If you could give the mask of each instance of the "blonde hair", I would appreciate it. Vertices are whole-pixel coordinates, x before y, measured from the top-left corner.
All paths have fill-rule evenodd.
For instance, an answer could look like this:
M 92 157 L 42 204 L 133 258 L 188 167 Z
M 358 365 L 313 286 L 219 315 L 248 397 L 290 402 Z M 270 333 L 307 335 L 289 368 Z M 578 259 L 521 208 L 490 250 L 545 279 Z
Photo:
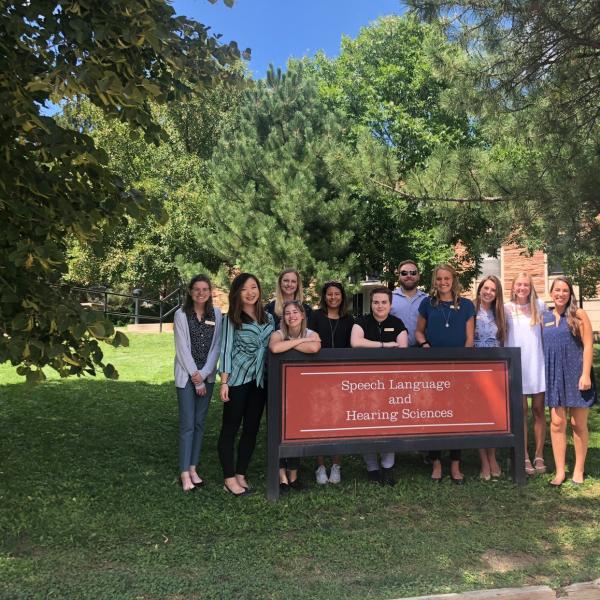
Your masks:
M 538 307 L 538 297 L 533 282 L 533 280 L 530 274 L 526 272 L 520 272 L 512 279 L 511 290 L 511 302 L 516 303 L 515 285 L 517 280 L 520 278 L 526 278 L 528 281 L 530 286 L 529 301 L 529 305 L 531 316 L 530 325 L 538 325 L 541 321 L 541 316 Z
M 301 304 L 304 300 L 302 282 L 299 272 L 294 268 L 290 268 L 284 270 L 279 274 L 275 294 L 275 301 L 274 312 L 277 316 L 282 317 L 284 304 L 283 294 L 281 288 L 281 283 L 283 278 L 286 274 L 293 273 L 296 275 L 297 281 L 297 288 L 294 296 L 294 300 L 298 300 Z
M 437 273 L 441 270 L 450 272 L 452 276 L 452 286 L 451 290 L 452 296 L 452 302 L 453 308 L 458 309 L 460 302 L 460 295 L 462 288 L 458 279 L 456 271 L 450 264 L 439 264 L 434 267 L 432 275 L 431 286 L 431 306 L 437 306 L 440 301 L 439 293 L 436 286 L 436 281 Z
M 306 332 L 307 328 L 306 323 L 306 313 L 304 308 L 302 304 L 299 300 L 292 300 L 290 301 L 285 301 L 283 305 L 283 313 L 287 307 L 292 305 L 297 307 L 302 316 L 299 338 L 305 337 Z M 287 324 L 285 321 L 285 317 L 282 313 L 282 318 L 280 322 L 280 330 L 284 340 L 290 339 L 290 332 Z

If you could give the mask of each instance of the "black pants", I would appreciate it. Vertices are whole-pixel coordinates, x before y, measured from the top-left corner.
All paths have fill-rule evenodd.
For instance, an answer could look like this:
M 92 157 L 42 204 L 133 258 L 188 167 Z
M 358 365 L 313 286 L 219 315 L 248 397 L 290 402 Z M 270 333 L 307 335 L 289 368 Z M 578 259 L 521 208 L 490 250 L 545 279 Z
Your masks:
M 449 451 L 451 461 L 459 461 L 461 458 L 461 449 L 455 449 Z M 428 456 L 430 460 L 440 460 L 441 458 L 442 451 L 429 451 Z
M 252 381 L 241 385 L 229 387 L 229 401 L 223 404 L 222 426 L 218 442 L 218 452 L 223 471 L 224 477 L 229 478 L 236 474 L 245 475 L 256 444 L 256 440 L 266 400 L 266 389 L 257 386 L 256 381 Z M 241 424 L 242 431 L 239 439 L 237 457 L 237 464 L 234 465 L 234 443 Z

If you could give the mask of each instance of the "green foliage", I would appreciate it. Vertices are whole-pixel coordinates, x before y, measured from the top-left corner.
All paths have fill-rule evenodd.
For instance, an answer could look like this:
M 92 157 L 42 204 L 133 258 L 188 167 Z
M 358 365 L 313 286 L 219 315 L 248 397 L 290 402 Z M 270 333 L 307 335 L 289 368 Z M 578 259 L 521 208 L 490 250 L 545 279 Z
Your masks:
M 102 234 L 132 218 L 147 218 L 153 208 L 141 194 L 128 188 L 108 167 L 108 157 L 85 132 L 63 127 L 53 118 L 40 114 L 43 106 L 85 96 L 105 114 L 135 127 L 149 140 L 157 140 L 164 135 L 150 110 L 150 101 L 159 103 L 184 97 L 197 90 L 212 86 L 217 79 L 233 77 L 226 67 L 240 58 L 236 44 L 220 45 L 204 25 L 182 17 L 174 18 L 174 10 L 166 1 L 110 0 L 100 3 L 89 0 L 67 0 L 59 4 L 46 0 L 31 2 L 3 2 L 0 8 L 0 211 L 3 224 L 0 234 L 0 363 L 8 360 L 30 379 L 43 377 L 37 369 L 48 364 L 62 375 L 94 373 L 97 364 L 109 375 L 117 375 L 112 367 L 102 363 L 102 353 L 96 339 L 112 339 L 110 327 L 99 316 L 82 310 L 61 288 L 48 288 L 66 274 L 66 240 L 75 238 L 82 247 L 99 240 Z
M 211 166 L 214 188 L 208 197 L 205 209 L 210 225 L 200 229 L 198 235 L 210 244 L 226 270 L 240 268 L 257 274 L 264 282 L 266 290 L 274 286 L 278 272 L 286 266 L 296 266 L 307 280 L 336 277 L 345 278 L 356 272 L 358 264 L 354 243 L 358 202 L 350 181 L 339 166 L 352 151 L 345 142 L 343 120 L 320 99 L 314 82 L 300 63 L 290 63 L 286 75 L 271 69 L 265 81 L 260 81 L 246 93 L 231 127 L 224 133 L 214 154 Z
M 527 1 L 474 0 L 469 2 L 437 0 L 414 0 L 410 3 L 425 20 L 439 20 L 449 36 L 462 42 L 469 58 L 460 71 L 452 101 L 455 106 L 470 109 L 483 142 L 476 152 L 439 148 L 423 173 L 412 174 L 410 189 L 416 196 L 461 199 L 492 218 L 496 240 L 510 239 L 531 250 L 542 249 L 548 252 L 551 262 L 559 265 L 579 284 L 584 296 L 595 296 L 600 273 L 597 257 L 600 253 L 600 202 L 596 193 L 600 182 L 600 124 L 597 98 L 600 91 L 600 13 L 596 2 L 589 0 L 574 3 L 561 0 Z M 485 207 L 480 201 L 494 203 Z
M 464 2 L 453 0 L 408 0 L 415 13 L 427 21 L 441 22 L 449 36 L 460 41 L 470 52 L 472 59 L 469 69 L 480 88 L 496 102 L 512 110 L 530 105 L 532 97 L 540 94 L 553 100 L 546 107 L 547 116 L 583 128 L 599 123 L 597 99 L 600 89 L 600 13 L 597 0 L 579 0 L 575 2 L 562 0 L 474 0 Z
M 332 106 L 342 111 L 349 119 L 354 129 L 365 127 L 385 145 L 394 149 L 399 171 L 398 175 L 401 179 L 414 166 L 421 165 L 439 144 L 455 145 L 467 140 L 469 130 L 466 118 L 457 111 L 447 111 L 442 102 L 443 94 L 449 87 L 449 80 L 441 77 L 434 64 L 457 53 L 446 41 L 438 28 L 421 24 L 412 18 L 389 16 L 378 20 L 371 26 L 362 28 L 356 39 L 343 38 L 341 52 L 338 58 L 329 61 L 321 54 L 316 59 L 322 81 L 321 92 Z
M 460 242 L 464 250 L 462 269 L 465 283 L 474 275 L 480 261 L 482 237 L 489 225 L 483 216 L 473 221 L 459 209 L 422 202 L 410 194 L 405 182 L 414 171 L 425 165 L 437 148 L 472 147 L 476 140 L 465 111 L 455 107 L 448 108 L 446 100 L 455 85 L 452 69 L 440 67 L 448 65 L 459 66 L 465 55 L 446 41 L 439 28 L 421 24 L 412 18 L 390 16 L 380 19 L 370 26 L 363 28 L 356 39 L 344 38 L 339 57 L 330 61 L 322 54 L 309 66 L 318 75 L 320 92 L 330 106 L 344 114 L 350 124 L 350 138 L 357 149 L 357 160 L 347 161 L 346 170 L 352 173 L 362 199 L 357 247 L 365 273 L 376 273 L 386 281 L 394 281 L 395 266 L 408 256 L 417 260 L 426 274 L 437 263 L 454 258 L 454 245 Z
M 196 261 L 214 265 L 212 250 L 196 233 L 196 227 L 206 221 L 203 207 L 210 177 L 206 162 L 210 157 L 224 123 L 241 90 L 232 86 L 219 85 L 204 91 L 188 102 L 172 103 L 166 106 L 153 106 L 152 113 L 169 137 L 157 145 L 146 142 L 127 124 L 105 118 L 102 112 L 86 101 L 66 106 L 61 121 L 73 128 L 85 130 L 94 140 L 95 144 L 107 153 L 111 170 L 123 179 L 128 189 L 137 189 L 168 218 L 161 220 L 150 214 L 143 221 L 129 218 L 120 225 L 108 229 L 99 244 L 82 246 L 74 239 L 68 252 L 70 256 L 67 280 L 86 285 L 102 283 L 112 289 L 129 292 L 135 287 L 142 288 L 147 295 L 169 292 L 180 284 L 180 275 L 174 258 L 178 256 L 186 262 Z

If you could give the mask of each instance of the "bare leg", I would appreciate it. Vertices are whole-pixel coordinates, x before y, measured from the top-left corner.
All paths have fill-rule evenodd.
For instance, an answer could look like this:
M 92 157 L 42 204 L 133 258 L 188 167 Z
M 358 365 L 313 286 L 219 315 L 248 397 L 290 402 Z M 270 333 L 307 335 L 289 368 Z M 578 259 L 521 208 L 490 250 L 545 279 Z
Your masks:
M 523 395 L 523 413 L 524 435 L 524 444 L 525 466 L 525 470 L 527 475 L 533 475 L 535 472 L 531 464 L 528 451 L 528 397 L 525 395 Z
M 285 468 L 280 468 L 279 470 L 279 474 L 280 484 L 287 484 L 289 483 L 286 470 Z
M 572 478 L 575 483 L 582 483 L 584 479 L 584 468 L 588 447 L 589 434 L 588 431 L 588 417 L 589 409 L 585 408 L 570 408 L 571 422 L 575 452 L 575 465 Z
M 566 428 L 567 422 L 566 409 L 562 407 L 551 408 L 551 436 L 552 448 L 555 465 L 555 475 L 551 482 L 554 485 L 559 485 L 565 480 L 565 464 L 567 440 L 566 439 Z
M 490 465 L 488 457 L 488 453 L 486 449 L 479 449 L 479 453 L 481 464 L 480 474 L 480 478 L 487 481 L 491 478 L 491 474 Z
M 296 481 L 298 476 L 298 469 L 288 470 L 288 481 L 290 484 Z
M 543 458 L 544 445 L 546 433 L 546 419 L 544 403 L 544 392 L 532 395 L 532 410 L 534 419 L 535 457 Z
M 340 465 L 341 463 L 341 456 L 339 455 L 335 455 L 332 460 L 333 464 Z
M 490 473 L 492 477 L 499 477 L 502 472 L 500 467 L 498 464 L 496 457 L 496 448 L 490 448 L 486 449 L 487 457 L 490 467 Z
M 528 397 L 524 395 L 523 398 L 523 409 L 524 431 L 524 443 L 525 455 L 526 459 L 529 459 L 528 448 Z
M 324 466 L 325 466 L 325 457 L 323 456 L 317 456 L 317 467 Z
M 461 471 L 460 466 L 460 461 L 458 460 L 452 460 L 451 463 L 451 477 L 455 480 L 461 480 L 465 477 Z
M 437 480 L 441 478 L 442 474 L 442 464 L 440 459 L 434 459 L 432 463 L 432 471 L 431 478 L 435 480 Z

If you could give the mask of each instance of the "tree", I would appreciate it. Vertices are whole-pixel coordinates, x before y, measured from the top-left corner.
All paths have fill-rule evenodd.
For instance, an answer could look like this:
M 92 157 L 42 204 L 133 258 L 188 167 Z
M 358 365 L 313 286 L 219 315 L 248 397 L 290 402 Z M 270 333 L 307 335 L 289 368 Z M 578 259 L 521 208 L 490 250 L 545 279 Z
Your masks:
M 409 3 L 420 17 L 428 21 L 441 20 L 450 36 L 461 41 L 473 58 L 471 65 L 480 86 L 511 110 L 518 109 L 530 104 L 532 96 L 540 90 L 554 101 L 548 105 L 547 115 L 560 115 L 560 121 L 566 120 L 584 129 L 598 122 L 600 111 L 597 100 L 600 90 L 600 13 L 596 0 L 471 0 L 466 2 L 442 0 L 410 0 Z
M 440 146 L 449 149 L 476 147 L 477 137 L 463 108 L 447 104 L 446 97 L 454 91 L 454 75 L 451 69 L 439 69 L 440 64 L 459 64 L 464 55 L 459 48 L 448 43 L 438 27 L 420 23 L 414 18 L 390 16 L 362 29 L 356 39 L 343 38 L 341 54 L 333 61 L 320 54 L 312 66 L 319 78 L 320 93 L 331 107 L 342 112 L 349 123 L 359 157 L 354 175 L 363 198 L 361 219 L 366 225 L 359 238 L 360 257 L 367 273 L 376 273 L 385 280 L 395 280 L 394 270 L 399 261 L 408 257 L 417 258 L 426 272 L 436 263 L 453 257 L 455 244 L 462 244 L 463 277 L 466 282 L 477 269 L 482 251 L 490 248 L 482 233 L 490 227 L 483 210 L 467 218 L 464 207 L 452 206 L 441 207 L 410 195 L 405 183 L 414 170 L 426 165 L 432 153 Z
M 321 92 L 331 105 L 345 114 L 355 128 L 365 127 L 382 143 L 394 149 L 401 179 L 412 168 L 423 163 L 435 147 L 441 143 L 455 145 L 467 141 L 470 132 L 465 115 L 455 110 L 448 111 L 442 103 L 443 94 L 450 86 L 449 80 L 442 78 L 435 68 L 435 63 L 453 50 L 436 27 L 421 24 L 412 18 L 391 16 L 378 19 L 372 26 L 362 28 L 356 39 L 344 37 L 339 57 L 330 61 L 323 55 L 318 55 L 316 63 L 321 75 Z
M 461 66 L 458 87 L 461 91 L 453 103 L 468 108 L 484 142 L 474 151 L 440 149 L 423 173 L 413 174 L 409 187 L 414 196 L 432 200 L 462 201 L 492 213 L 495 233 L 531 249 L 543 249 L 573 277 L 585 295 L 596 295 L 595 283 L 600 277 L 597 256 L 600 251 L 599 223 L 600 205 L 596 192 L 599 183 L 600 111 L 597 100 L 600 89 L 600 15 L 596 3 L 587 1 L 567 2 L 563 0 L 508 2 L 477 0 L 469 2 L 419 1 L 410 2 L 424 19 L 441 21 L 449 36 L 462 42 L 470 58 Z M 481 207 L 481 202 L 495 205 L 486 209 Z
M 88 285 L 101 283 L 116 291 L 130 293 L 133 288 L 142 288 L 146 297 L 170 292 L 182 282 L 176 260 L 202 263 L 218 268 L 209 245 L 196 235 L 196 227 L 207 220 L 203 206 L 209 185 L 210 173 L 207 165 L 222 130 L 241 93 L 241 88 L 221 83 L 186 101 L 152 106 L 153 115 L 169 136 L 157 145 L 144 141 L 129 124 L 106 118 L 98 108 L 86 101 L 69 104 L 59 122 L 85 132 L 93 138 L 96 145 L 107 153 L 111 170 L 122 178 L 127 188 L 138 190 L 162 209 L 169 219 L 161 224 L 152 214 L 141 220 L 127 218 L 124 223 L 110 228 L 96 247 L 83 246 L 73 239 L 69 246 L 69 270 L 64 280 L 78 284 Z
M 267 289 L 274 287 L 278 272 L 286 266 L 296 266 L 306 279 L 346 278 L 358 270 L 357 252 L 354 244 L 358 203 L 349 181 L 341 166 L 351 150 L 345 142 L 345 124 L 338 113 L 328 110 L 324 101 L 319 98 L 315 82 L 301 63 L 290 62 L 286 74 L 270 69 L 265 79 L 246 92 L 230 128 L 223 133 L 211 163 L 213 189 L 207 199 L 206 210 L 210 225 L 199 230 L 199 236 L 209 241 L 226 270 L 221 280 L 226 280 L 231 270 L 240 268 L 258 274 Z
M 121 334 L 113 334 L 112 326 L 97 315 L 81 309 L 61 288 L 55 286 L 66 271 L 66 240 L 72 235 L 84 246 L 98 241 L 101 231 L 121 223 L 128 216 L 135 218 L 148 214 L 153 208 L 140 193 L 129 189 L 107 167 L 107 157 L 86 133 L 62 127 L 54 118 L 41 114 L 45 106 L 84 96 L 111 118 L 132 124 L 149 140 L 158 140 L 165 135 L 151 113 L 150 103 L 182 98 L 233 74 L 226 67 L 240 59 L 236 44 L 221 45 L 203 24 L 175 15 L 167 1 L 111 0 L 100 3 L 87 0 L 41 1 L 31 2 L 3 2 L 0 11 L 0 160 L 0 212 L 4 225 L 0 234 L 0 280 L 2 284 L 0 318 L 0 362 L 10 360 L 27 379 L 43 379 L 41 367 L 49 365 L 62 375 L 93 373 L 99 365 L 107 376 L 115 376 L 114 367 L 103 363 L 98 339 L 110 340 L 116 345 L 125 341 Z

